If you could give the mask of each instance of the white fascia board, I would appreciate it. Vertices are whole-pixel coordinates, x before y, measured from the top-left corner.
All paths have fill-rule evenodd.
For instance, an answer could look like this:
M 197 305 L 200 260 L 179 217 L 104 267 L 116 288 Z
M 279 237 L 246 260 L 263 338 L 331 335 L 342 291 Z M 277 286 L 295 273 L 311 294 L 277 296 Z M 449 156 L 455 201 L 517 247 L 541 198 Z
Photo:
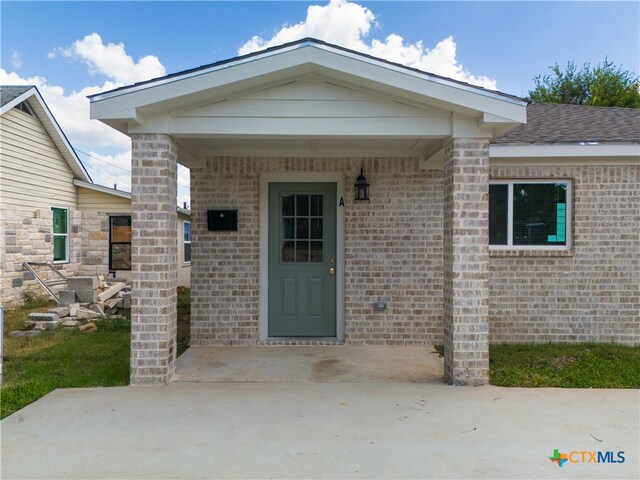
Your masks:
M 178 206 L 176 209 L 178 214 L 189 217 L 191 216 L 191 214 L 190 210 L 186 209 L 183 208 Z
M 73 182 L 75 186 L 92 190 L 111 195 L 131 200 L 131 193 L 99 185 L 82 181 L 75 179 Z
M 37 88 L 33 87 L 3 106 L 0 114 L 3 114 L 10 109 L 25 101 L 29 101 L 35 98 L 35 104 L 30 104 L 34 112 L 69 166 L 74 174 L 82 180 L 87 182 L 91 181 L 89 174 L 71 146 L 66 136 L 53 116 L 47 105 Z
M 136 109 L 158 103 L 165 103 L 169 108 L 178 106 L 170 100 L 182 97 L 183 101 L 189 102 L 205 91 L 211 92 L 229 87 L 237 89 L 250 87 L 255 81 L 256 86 L 268 81 L 289 78 L 296 74 L 314 72 L 323 73 L 330 72 L 330 76 L 343 77 L 349 81 L 382 91 L 386 89 L 397 95 L 413 97 L 417 101 L 437 102 L 443 107 L 459 106 L 464 111 L 470 113 L 474 111 L 491 114 L 519 123 L 526 123 L 526 102 L 503 96 L 496 92 L 481 90 L 359 55 L 325 46 L 312 43 L 297 45 L 196 71 L 117 91 L 109 92 L 91 98 L 91 117 L 99 119 L 111 118 L 130 109 Z
M 539 144 L 517 145 L 490 145 L 490 158 L 534 158 L 585 157 L 640 157 L 640 144 L 593 144 L 589 142 L 584 143 L 566 144 Z

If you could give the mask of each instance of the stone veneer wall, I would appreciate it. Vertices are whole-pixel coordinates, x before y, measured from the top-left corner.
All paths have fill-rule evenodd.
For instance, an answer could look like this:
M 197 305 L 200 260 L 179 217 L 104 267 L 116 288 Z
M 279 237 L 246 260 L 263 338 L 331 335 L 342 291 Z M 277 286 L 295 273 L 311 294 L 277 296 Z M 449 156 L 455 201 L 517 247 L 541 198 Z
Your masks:
M 108 213 L 93 211 L 82 211 L 82 218 L 81 241 L 82 246 L 81 271 L 82 275 L 102 275 L 107 276 L 109 273 L 109 216 L 118 216 L 131 215 L 130 211 L 121 213 L 113 212 Z M 131 277 L 131 271 L 120 270 L 116 272 L 116 278 L 120 278 L 124 280 L 130 281 Z
M 419 171 L 417 158 L 324 159 L 320 158 L 287 159 L 283 158 L 208 158 L 205 167 L 191 170 L 192 205 L 192 278 L 191 345 L 249 345 L 258 343 L 259 221 L 259 174 L 265 172 L 344 172 L 346 185 L 345 200 L 345 342 L 349 344 L 416 345 L 442 343 L 443 330 L 442 225 L 443 200 L 441 171 Z M 238 232 L 207 232 L 206 211 L 213 209 L 238 209 Z M 370 186 L 370 202 L 354 202 L 352 186 L 362 166 Z M 372 304 L 380 299 L 388 302 L 388 311 L 374 312 Z
M 570 252 L 490 252 L 490 342 L 497 343 L 537 342 L 583 342 L 590 341 L 640 344 L 640 166 L 524 167 L 491 167 L 491 178 L 567 178 L 573 181 L 573 195 L 572 220 L 573 246 Z
M 30 273 L 22 267 L 23 262 L 52 262 L 53 254 L 52 213 L 50 209 L 41 209 L 32 211 L 13 209 L 8 205 L 3 205 L 0 215 L 0 256 L 1 275 L 0 286 L 0 300 L 5 308 L 19 305 L 23 302 L 24 296 L 27 292 L 37 296 L 47 296 L 46 292 L 39 286 Z M 70 223 L 69 236 L 69 263 L 57 264 L 57 268 L 66 276 L 75 275 L 81 268 L 81 234 L 82 212 L 69 207 L 69 219 Z M 42 278 L 53 279 L 55 273 L 39 268 L 38 273 L 43 272 Z

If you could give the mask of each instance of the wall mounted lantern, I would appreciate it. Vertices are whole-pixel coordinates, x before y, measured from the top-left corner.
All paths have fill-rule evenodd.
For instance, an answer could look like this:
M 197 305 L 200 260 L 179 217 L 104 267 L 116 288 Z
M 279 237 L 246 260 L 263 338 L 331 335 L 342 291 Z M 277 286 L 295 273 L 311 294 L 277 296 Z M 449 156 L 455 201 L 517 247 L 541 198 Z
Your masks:
M 360 201 L 369 200 L 369 185 L 366 180 L 363 174 L 363 169 L 361 168 L 360 176 L 359 174 L 354 185 L 355 189 L 355 200 Z

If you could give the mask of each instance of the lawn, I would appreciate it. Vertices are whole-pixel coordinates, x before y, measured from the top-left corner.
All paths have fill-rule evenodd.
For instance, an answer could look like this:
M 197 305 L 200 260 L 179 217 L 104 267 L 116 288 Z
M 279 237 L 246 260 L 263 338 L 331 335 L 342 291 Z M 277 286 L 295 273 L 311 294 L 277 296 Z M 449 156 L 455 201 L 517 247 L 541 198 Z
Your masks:
M 494 385 L 513 387 L 554 387 L 577 388 L 640 388 L 640 347 L 633 347 L 609 344 L 593 344 L 494 345 L 490 346 L 490 383 Z
M 129 384 L 130 330 L 130 321 L 126 318 L 109 319 L 95 322 L 98 328 L 97 332 L 85 333 L 74 330 L 61 330 L 45 332 L 35 337 L 9 338 L 9 332 L 22 329 L 29 313 L 43 311 L 55 306 L 49 299 L 26 298 L 24 306 L 5 311 L 4 332 L 4 347 L 3 384 L 0 390 L 0 417 L 4 418 L 57 388 L 122 386 Z M 189 335 L 190 289 L 178 288 L 178 356 L 189 347 Z
M 3 418 L 20 409 L 57 388 L 111 386 L 127 385 L 129 381 L 129 341 L 130 321 L 123 317 L 116 319 L 95 322 L 98 327 L 97 332 L 83 333 L 77 330 L 60 330 L 43 333 L 36 337 L 8 338 L 9 331 L 21 329 L 30 312 L 37 311 L 45 311 L 54 304 L 36 299 L 19 308 L 5 311 L 5 324 L 3 382 L 1 390 L 1 417 Z
M 30 312 L 45 311 L 54 305 L 48 300 L 27 298 L 24 306 L 5 311 L 3 385 L 0 390 L 1 418 L 9 415 L 57 388 L 112 386 L 120 386 L 129 384 L 130 322 L 126 317 L 96 322 L 98 331 L 90 333 L 61 330 L 43 333 L 36 337 L 10 338 L 8 332 L 22 328 Z M 608 344 L 554 344 L 534 345 L 490 345 L 490 384 L 512 387 L 622 388 L 640 388 L 640 348 Z M 177 351 L 180 356 L 189 346 L 190 288 L 180 287 L 178 291 Z M 435 348 L 442 353 L 442 345 Z

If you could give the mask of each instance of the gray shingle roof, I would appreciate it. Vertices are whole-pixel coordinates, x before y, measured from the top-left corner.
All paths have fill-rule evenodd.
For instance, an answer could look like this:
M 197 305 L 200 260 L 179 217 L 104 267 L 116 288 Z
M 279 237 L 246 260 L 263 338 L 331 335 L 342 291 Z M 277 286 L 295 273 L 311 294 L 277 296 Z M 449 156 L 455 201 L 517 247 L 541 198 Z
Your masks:
M 584 142 L 597 142 L 601 143 L 612 142 L 640 142 L 640 109 L 609 107 L 596 107 L 580 105 L 552 104 L 530 104 L 527 108 L 527 123 L 493 140 L 493 144 L 571 143 Z
M 27 86 L 19 85 L 21 86 L 6 85 L 2 85 L 0 88 L 0 108 L 21 95 L 33 87 L 28 85 Z

